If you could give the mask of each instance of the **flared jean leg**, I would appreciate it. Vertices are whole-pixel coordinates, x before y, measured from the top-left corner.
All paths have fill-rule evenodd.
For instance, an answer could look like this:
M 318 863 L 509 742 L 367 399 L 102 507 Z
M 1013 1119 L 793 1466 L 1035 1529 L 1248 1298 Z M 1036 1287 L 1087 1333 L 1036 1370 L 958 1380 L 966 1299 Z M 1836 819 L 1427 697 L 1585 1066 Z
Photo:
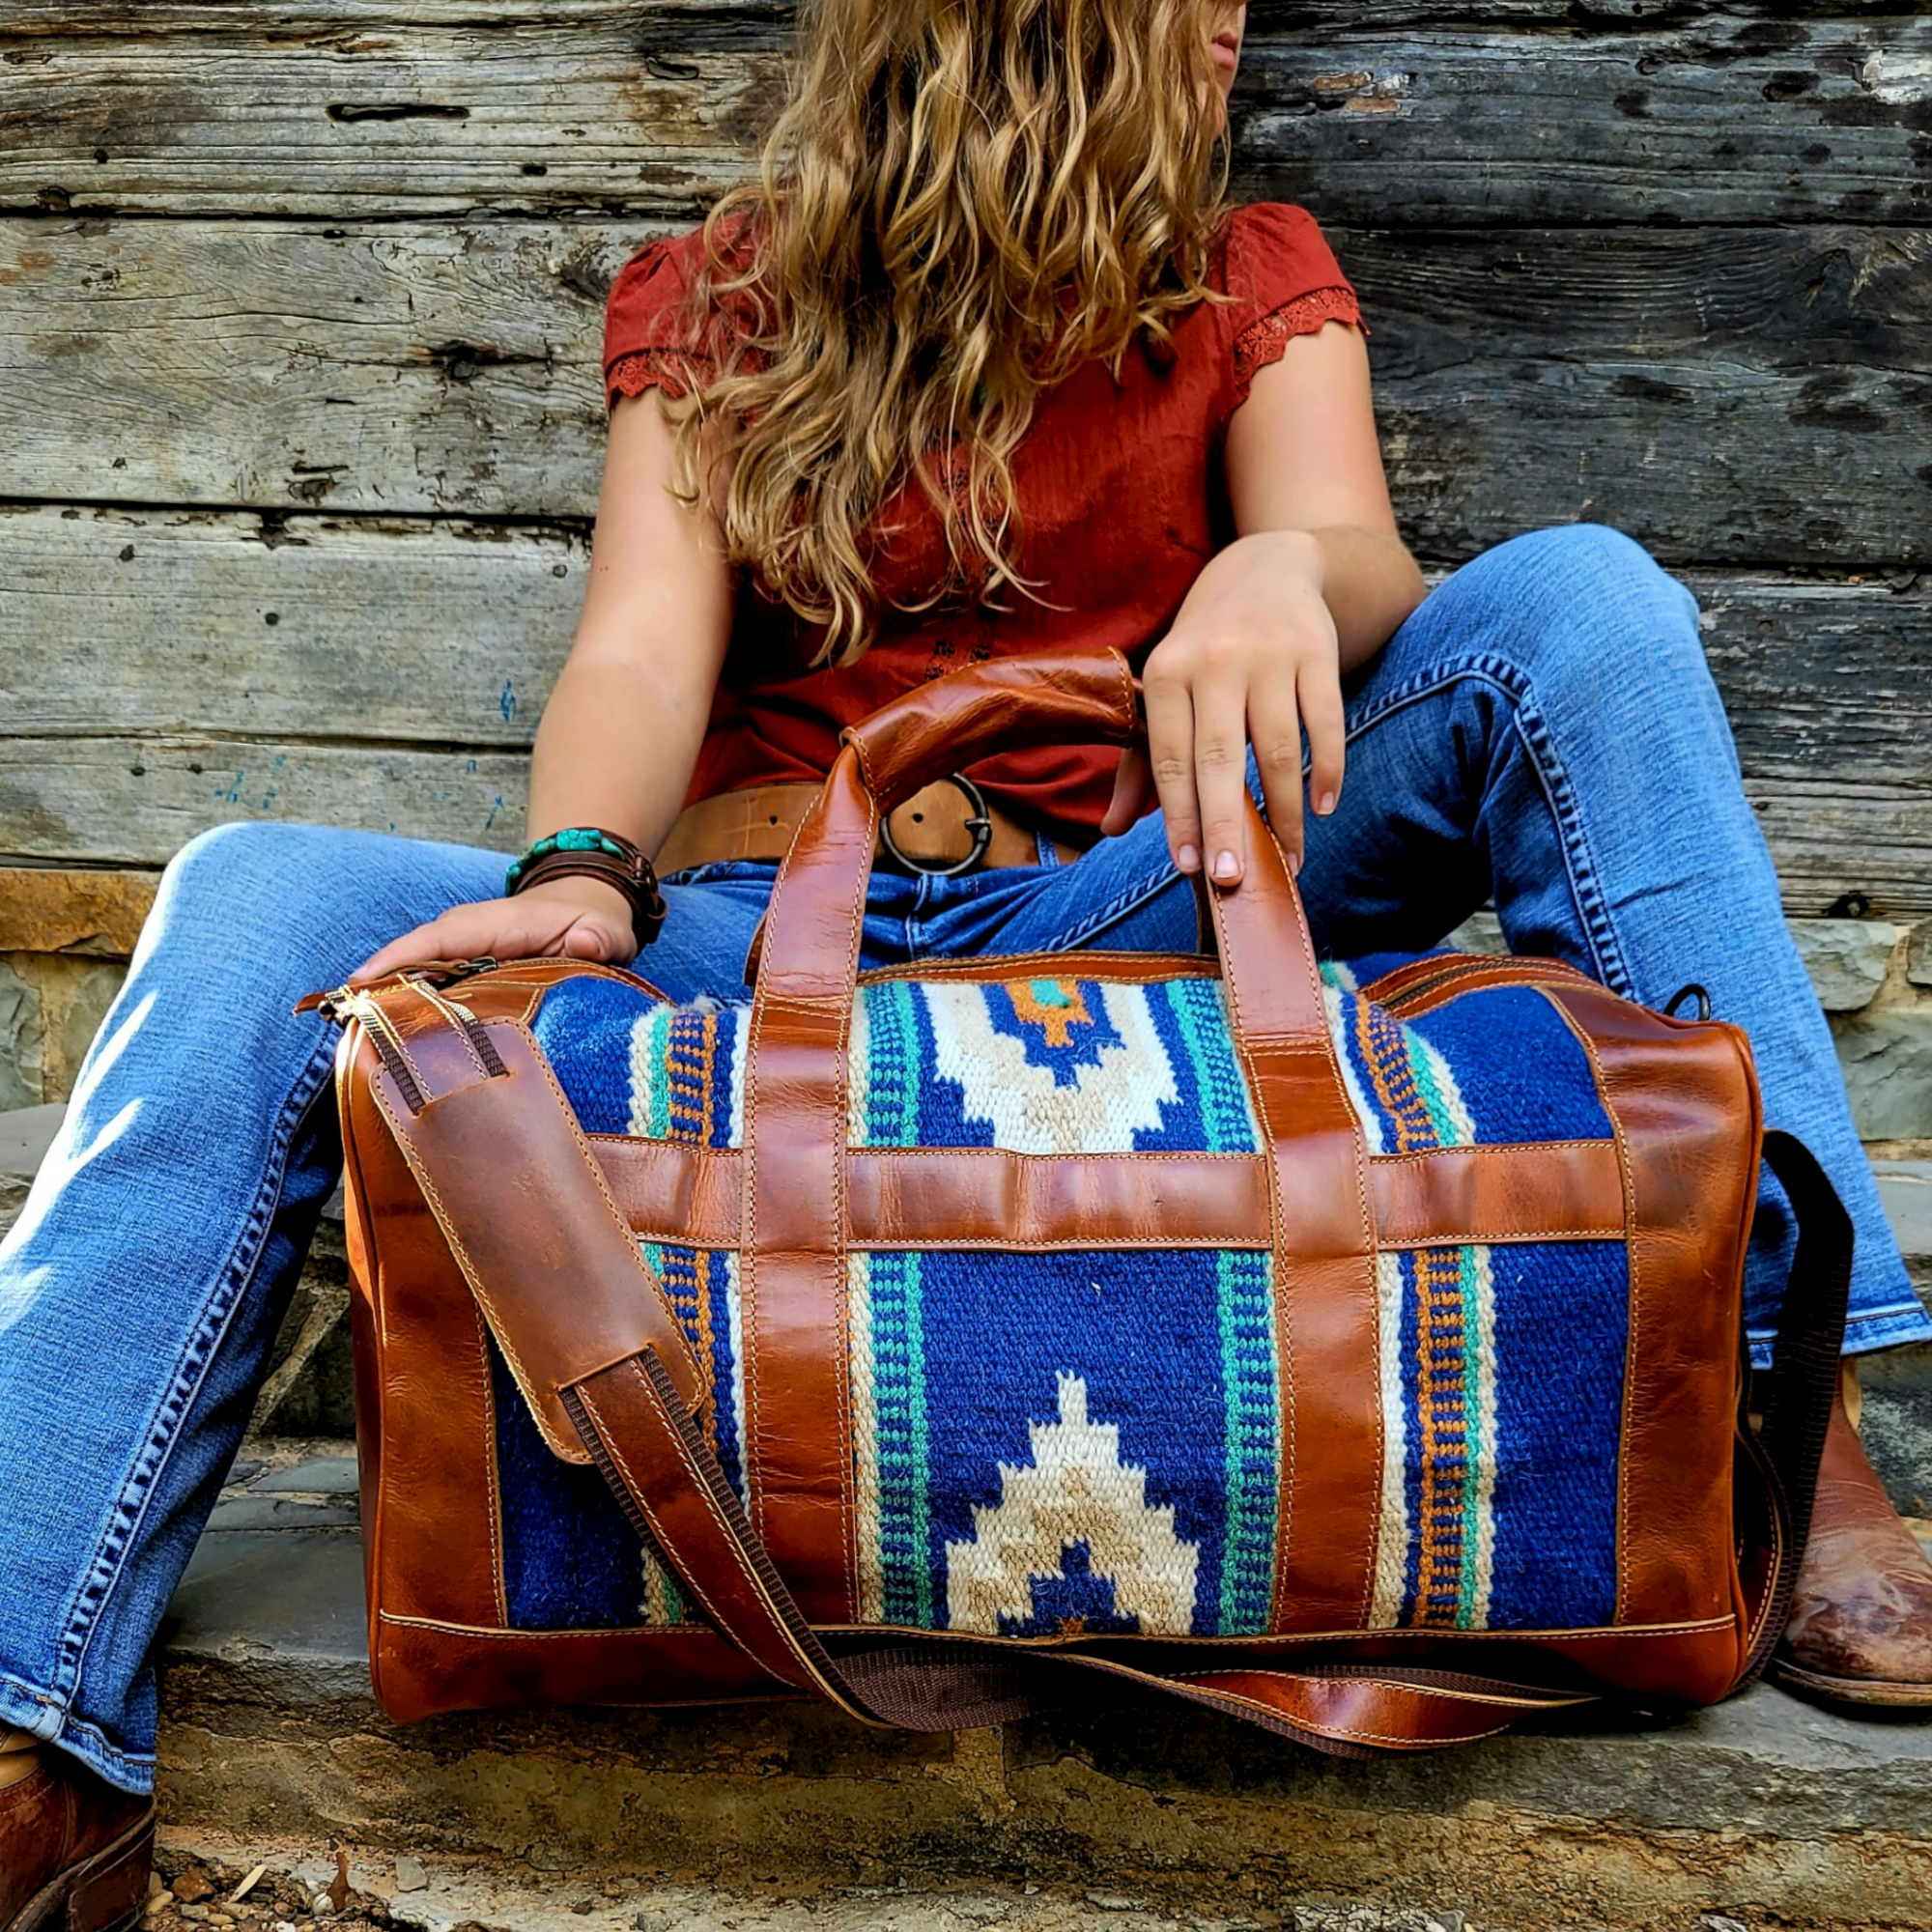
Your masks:
M 1312 823 L 1303 884 L 1311 920 L 1326 952 L 1342 957 L 1428 947 L 1491 895 L 1512 951 L 1564 958 L 1627 997 L 1660 1008 L 1690 981 L 1707 988 L 1717 1015 L 1742 1024 L 1752 1041 L 1769 1123 L 1799 1134 L 1824 1163 L 1854 1219 L 1858 1240 L 1847 1350 L 1932 1339 L 1932 1324 L 1914 1294 L 1850 1113 L 1831 1034 L 1783 918 L 1776 872 L 1743 786 L 1727 722 L 1702 654 L 1694 600 L 1635 543 L 1609 528 L 1585 525 L 1528 534 L 1479 555 L 1437 588 L 1402 628 L 1349 699 L 1349 771 L 1338 813 Z M 1766 1177 L 1747 1269 L 1747 1315 L 1756 1359 L 1767 1362 L 1795 1231 L 1781 1190 Z
M 195 838 L 169 867 L 125 984 L 82 1066 L 64 1125 L 0 1254 L 0 1719 L 58 1744 L 115 1784 L 138 1792 L 152 1783 L 156 1699 L 147 1648 L 232 1462 L 314 1224 L 340 1166 L 328 1089 L 335 1031 L 320 1018 L 291 1011 L 299 996 L 338 981 L 382 943 L 455 903 L 500 891 L 502 859 L 491 853 L 311 828 L 242 824 Z

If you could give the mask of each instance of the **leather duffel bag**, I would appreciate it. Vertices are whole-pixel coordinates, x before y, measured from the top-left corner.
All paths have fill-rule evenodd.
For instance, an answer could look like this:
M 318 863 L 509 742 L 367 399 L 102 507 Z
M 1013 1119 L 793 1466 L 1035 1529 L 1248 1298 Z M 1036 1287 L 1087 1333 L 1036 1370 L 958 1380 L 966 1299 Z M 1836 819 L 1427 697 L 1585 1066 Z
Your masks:
M 1078 1690 L 1179 1695 L 1345 1755 L 1458 1743 L 1609 1692 L 1654 1705 L 1713 1702 L 1753 1678 L 1782 1627 L 1835 1378 L 1852 1247 L 1848 1219 L 1804 1149 L 1763 1130 L 1748 1044 L 1735 1026 L 1647 1011 L 1553 961 L 1438 954 L 1396 964 L 1318 962 L 1292 877 L 1257 814 L 1246 880 L 1204 895 L 1211 954 L 1073 952 L 857 969 L 879 811 L 998 747 L 1137 740 L 1137 690 L 1114 652 L 988 663 L 927 684 L 852 730 L 781 870 L 753 952 L 750 1003 L 675 1005 L 633 973 L 560 960 L 420 968 L 319 1000 L 338 1021 L 372 1671 L 391 1716 L 539 1702 L 681 1704 L 814 1693 L 876 1723 L 942 1729 L 1005 1720 Z M 1801 1222 L 1775 1377 L 1752 1397 L 1741 1338 L 1742 1273 L 1763 1153 Z

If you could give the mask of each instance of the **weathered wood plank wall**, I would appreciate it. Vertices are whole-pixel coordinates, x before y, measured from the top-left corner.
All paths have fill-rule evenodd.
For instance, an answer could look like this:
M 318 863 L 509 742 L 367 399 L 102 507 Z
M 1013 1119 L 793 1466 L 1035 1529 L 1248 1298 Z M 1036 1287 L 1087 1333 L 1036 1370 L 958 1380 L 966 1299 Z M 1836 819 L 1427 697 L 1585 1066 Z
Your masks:
M 643 239 L 690 220 L 746 160 L 780 83 L 790 10 L 759 0 L 13 0 L 0 26 L 0 855 L 21 862 L 153 867 L 194 830 L 236 814 L 310 817 L 511 846 L 520 832 L 524 753 L 573 620 L 600 453 L 596 340 L 610 274 Z M 1401 518 L 1420 555 L 1442 568 L 1524 527 L 1589 517 L 1629 529 L 1696 588 L 1746 770 L 1796 917 L 1859 906 L 1899 922 L 1932 913 L 1932 26 L 1925 9 L 1602 0 L 1383 0 L 1297 6 L 1256 0 L 1236 115 L 1238 188 L 1305 201 L 1324 221 L 1369 309 L 1380 414 Z

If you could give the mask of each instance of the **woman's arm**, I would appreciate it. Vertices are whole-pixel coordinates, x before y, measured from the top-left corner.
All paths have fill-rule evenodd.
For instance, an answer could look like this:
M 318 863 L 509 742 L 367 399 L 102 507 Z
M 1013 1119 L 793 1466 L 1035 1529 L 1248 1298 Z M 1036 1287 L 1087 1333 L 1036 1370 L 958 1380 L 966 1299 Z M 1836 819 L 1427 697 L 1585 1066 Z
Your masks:
M 1224 470 L 1238 539 L 1208 563 L 1144 668 L 1151 758 L 1126 757 L 1103 830 L 1123 832 L 1144 808 L 1151 775 L 1166 818 L 1170 849 L 1182 872 L 1207 868 L 1217 884 L 1237 882 L 1245 866 L 1244 769 L 1247 743 L 1254 743 L 1271 827 L 1293 867 L 1302 854 L 1302 731 L 1309 739 L 1308 788 L 1318 814 L 1332 810 L 1342 784 L 1345 753 L 1340 676 L 1370 660 L 1425 595 L 1421 575 L 1397 533 L 1376 437 L 1365 339 L 1350 325 L 1333 324 L 1291 341 L 1281 359 L 1258 373 L 1247 400 L 1230 420 Z
M 527 823 L 531 840 L 569 826 L 601 826 L 655 853 L 678 814 L 690 783 L 729 639 L 733 585 L 707 516 L 677 501 L 669 493 L 671 435 L 653 394 L 621 399 L 611 420 L 585 599 L 572 651 L 546 706 L 535 742 Z M 359 970 L 365 976 L 434 958 L 563 956 L 628 962 L 636 951 L 628 904 L 614 888 L 594 879 L 566 877 L 516 895 L 460 906 L 386 946 Z

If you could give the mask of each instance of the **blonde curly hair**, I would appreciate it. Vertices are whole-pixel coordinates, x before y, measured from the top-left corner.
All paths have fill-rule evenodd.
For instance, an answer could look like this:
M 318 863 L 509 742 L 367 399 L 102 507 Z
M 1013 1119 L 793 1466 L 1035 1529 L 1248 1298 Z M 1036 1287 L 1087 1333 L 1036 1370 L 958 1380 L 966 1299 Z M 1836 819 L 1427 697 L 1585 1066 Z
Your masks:
M 758 177 L 727 193 L 710 214 L 685 315 L 696 381 L 668 409 L 675 426 L 674 490 L 686 502 L 714 502 L 729 555 L 823 637 L 816 662 L 848 662 L 866 649 L 877 615 L 867 526 L 911 477 L 942 520 L 953 575 L 927 602 L 975 576 L 987 602 L 1005 586 L 1032 594 L 1013 561 L 1019 532 L 1009 467 L 1041 393 L 1087 360 L 1118 360 L 1140 329 L 1164 345 L 1172 318 L 1208 298 L 1208 249 L 1225 206 L 1226 156 L 1211 60 L 1212 0 L 808 0 L 786 99 L 763 149 Z M 719 319 L 734 321 L 721 361 Z

